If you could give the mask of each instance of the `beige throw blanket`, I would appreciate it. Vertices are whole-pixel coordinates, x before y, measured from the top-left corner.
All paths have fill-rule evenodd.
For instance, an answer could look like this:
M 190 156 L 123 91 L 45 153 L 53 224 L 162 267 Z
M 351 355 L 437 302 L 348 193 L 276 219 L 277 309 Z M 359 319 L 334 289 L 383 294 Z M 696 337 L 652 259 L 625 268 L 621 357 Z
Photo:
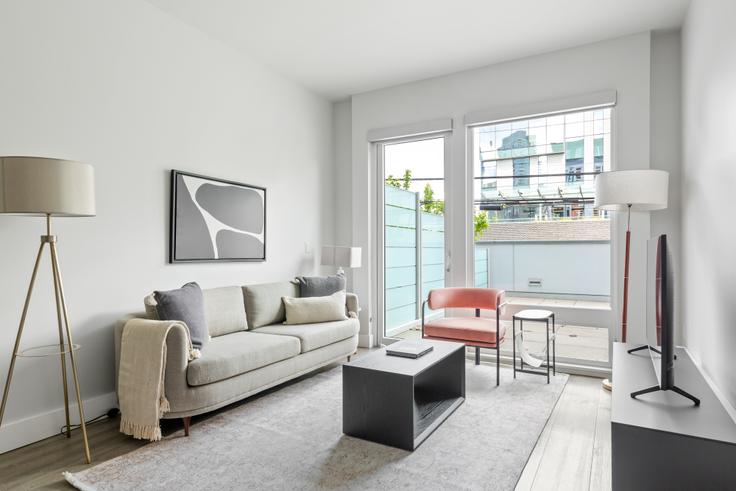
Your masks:
M 170 330 L 177 325 L 183 325 L 187 333 L 189 361 L 199 357 L 199 351 L 192 348 L 186 325 L 176 321 L 160 321 L 135 318 L 128 321 L 123 328 L 118 379 L 118 396 L 121 414 L 120 431 L 137 439 L 156 441 L 161 439 L 160 418 L 171 409 L 164 393 L 166 361 L 166 339 Z

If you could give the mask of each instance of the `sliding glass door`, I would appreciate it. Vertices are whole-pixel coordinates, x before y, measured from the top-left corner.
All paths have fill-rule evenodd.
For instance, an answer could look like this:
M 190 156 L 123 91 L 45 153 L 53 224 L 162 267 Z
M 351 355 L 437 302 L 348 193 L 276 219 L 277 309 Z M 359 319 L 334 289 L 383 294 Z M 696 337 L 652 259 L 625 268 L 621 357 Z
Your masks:
M 379 176 L 377 193 L 378 213 L 377 241 L 378 259 L 378 330 L 380 343 L 388 344 L 399 339 L 420 338 L 421 304 L 431 289 L 445 286 L 446 258 L 445 172 L 448 150 L 447 134 L 418 138 L 387 141 L 377 144 L 377 159 Z

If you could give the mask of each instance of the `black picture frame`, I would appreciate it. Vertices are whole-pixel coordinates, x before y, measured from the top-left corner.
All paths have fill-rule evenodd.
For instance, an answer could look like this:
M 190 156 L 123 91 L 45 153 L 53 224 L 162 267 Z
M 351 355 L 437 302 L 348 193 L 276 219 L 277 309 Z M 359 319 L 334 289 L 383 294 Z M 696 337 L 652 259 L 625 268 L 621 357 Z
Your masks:
M 267 188 L 240 182 L 171 169 L 170 192 L 170 218 L 169 251 L 169 264 L 180 263 L 225 262 L 265 262 L 267 250 Z M 179 178 L 180 176 L 193 178 L 242 188 L 256 190 L 262 193 L 263 199 L 263 214 L 262 218 L 263 226 L 263 240 L 262 255 L 258 257 L 227 257 L 223 258 L 213 257 L 212 258 L 206 257 L 199 258 L 189 257 L 179 257 L 177 254 L 177 239 L 179 223 L 177 223 L 177 215 L 178 196 L 181 191 L 179 188 Z

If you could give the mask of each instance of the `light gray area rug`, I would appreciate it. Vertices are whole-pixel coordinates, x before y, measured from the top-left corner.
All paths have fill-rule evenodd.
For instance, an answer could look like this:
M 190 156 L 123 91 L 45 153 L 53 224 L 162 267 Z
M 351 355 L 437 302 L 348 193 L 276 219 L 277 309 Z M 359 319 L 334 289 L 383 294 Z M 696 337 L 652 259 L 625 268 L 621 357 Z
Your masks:
M 66 475 L 69 482 L 83 491 L 124 490 L 190 490 L 375 489 L 509 490 L 513 489 L 567 381 L 567 375 L 558 374 L 548 386 L 544 377 L 521 374 L 514 380 L 510 369 L 502 369 L 501 387 L 495 387 L 495 367 L 466 365 L 466 400 L 414 453 L 342 435 L 341 367 L 329 370 L 222 413 L 193 426 L 191 436 L 187 438 L 181 432 L 81 472 Z

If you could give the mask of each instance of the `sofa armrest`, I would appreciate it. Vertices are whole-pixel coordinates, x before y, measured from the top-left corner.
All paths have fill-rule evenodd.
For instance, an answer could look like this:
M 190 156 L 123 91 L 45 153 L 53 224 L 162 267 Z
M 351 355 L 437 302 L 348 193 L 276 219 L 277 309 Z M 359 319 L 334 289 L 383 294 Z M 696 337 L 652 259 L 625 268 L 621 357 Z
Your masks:
M 347 292 L 346 295 L 346 308 L 348 313 L 353 313 L 357 316 L 360 310 L 358 297 L 356 294 Z
M 185 324 L 176 324 L 169 332 L 166 339 L 166 352 L 165 389 L 167 398 L 173 403 L 171 399 L 181 395 L 187 387 L 186 374 L 189 361 L 189 350 L 188 335 Z M 123 328 L 128 321 L 134 318 L 150 318 L 144 313 L 125 316 L 116 323 L 114 331 L 115 355 L 115 389 L 117 395 L 118 385 L 118 376 Z M 169 324 L 171 321 L 157 321 Z
M 115 389 L 116 395 L 118 388 L 118 375 L 120 362 L 121 344 L 123 328 L 129 320 L 137 318 L 149 318 L 145 312 L 140 312 L 142 313 L 130 314 L 125 316 L 116 322 L 114 329 L 114 375 Z

